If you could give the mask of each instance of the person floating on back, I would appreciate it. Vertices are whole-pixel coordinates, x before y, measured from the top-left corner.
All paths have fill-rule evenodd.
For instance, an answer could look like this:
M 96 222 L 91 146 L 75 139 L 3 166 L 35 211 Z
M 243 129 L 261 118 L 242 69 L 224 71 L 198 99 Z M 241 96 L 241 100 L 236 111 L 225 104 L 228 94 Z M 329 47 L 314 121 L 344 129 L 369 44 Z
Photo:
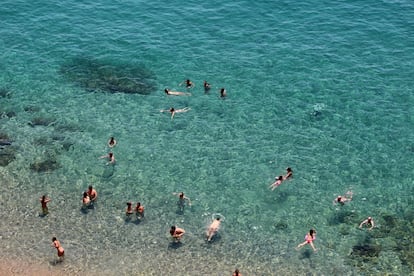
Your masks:
M 227 95 L 227 93 L 225 88 L 221 88 L 220 91 L 220 96 L 223 100 Z
M 186 92 L 172 91 L 166 88 L 164 91 L 166 95 L 181 96 L 191 96 L 191 93 Z
M 211 88 L 211 84 L 209 84 L 205 79 L 203 84 L 204 88 L 204 92 L 207 93 L 209 92 Z

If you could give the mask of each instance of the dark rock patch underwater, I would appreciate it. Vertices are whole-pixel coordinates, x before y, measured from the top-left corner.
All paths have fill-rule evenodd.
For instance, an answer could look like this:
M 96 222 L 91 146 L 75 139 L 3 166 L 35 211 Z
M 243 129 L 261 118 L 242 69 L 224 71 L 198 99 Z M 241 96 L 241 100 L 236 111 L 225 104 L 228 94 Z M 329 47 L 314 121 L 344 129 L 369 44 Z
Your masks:
M 61 65 L 59 72 L 70 81 L 79 85 L 88 91 L 95 92 L 119 93 L 147 95 L 156 90 L 156 77 L 154 73 L 143 66 L 135 64 L 125 64 L 93 59 L 94 58 L 76 57 Z

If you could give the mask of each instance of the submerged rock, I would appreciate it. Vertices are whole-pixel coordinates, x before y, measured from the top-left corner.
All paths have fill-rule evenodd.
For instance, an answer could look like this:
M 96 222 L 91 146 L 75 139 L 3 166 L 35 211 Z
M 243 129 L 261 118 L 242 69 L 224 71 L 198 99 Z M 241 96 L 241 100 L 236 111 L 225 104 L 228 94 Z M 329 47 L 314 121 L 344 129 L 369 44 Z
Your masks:
M 357 245 L 353 246 L 351 255 L 360 257 L 365 258 L 367 258 L 378 257 L 380 252 L 381 252 L 381 246 L 377 245 L 363 244 L 365 245 Z
M 55 170 L 59 168 L 60 168 L 60 164 L 56 160 L 52 158 L 53 159 L 49 159 L 42 161 L 37 161 L 31 164 L 30 165 L 30 169 L 37 172 L 46 172 Z
M 62 65 L 60 69 L 60 73 L 72 82 L 76 83 L 88 91 L 97 92 L 99 91 L 111 93 L 117 93 L 138 94 L 147 95 L 156 90 L 156 78 L 154 73 L 142 66 L 130 64 L 116 64 L 112 62 L 103 61 L 99 61 L 91 58 L 77 57 Z
M 41 117 L 36 117 L 32 119 L 28 124 L 33 127 L 38 126 L 48 126 L 54 123 L 55 121 L 55 120 L 51 118 Z
M 11 90 L 5 87 L 0 87 L 0 98 L 11 98 L 11 94 L 12 94 Z
M 1 147 L 0 150 L 0 166 L 4 167 L 6 166 L 16 159 L 15 155 L 16 153 L 16 151 L 14 147 Z

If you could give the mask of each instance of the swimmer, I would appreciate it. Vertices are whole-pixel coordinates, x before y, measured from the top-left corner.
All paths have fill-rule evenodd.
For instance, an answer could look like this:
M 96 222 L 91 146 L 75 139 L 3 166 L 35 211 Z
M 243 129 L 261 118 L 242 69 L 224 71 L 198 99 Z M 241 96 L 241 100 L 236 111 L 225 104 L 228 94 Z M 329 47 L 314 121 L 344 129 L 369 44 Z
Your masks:
M 39 199 L 41 203 L 42 211 L 42 212 L 45 217 L 48 213 L 48 210 L 47 203 L 51 201 L 51 199 L 49 198 L 45 196 L 47 195 L 44 195 Z
M 91 197 L 89 197 L 87 192 L 84 192 L 83 195 L 82 204 L 83 204 L 82 208 L 84 209 L 89 207 L 91 203 L 90 198 Z
M 212 239 L 217 233 L 220 227 L 221 222 L 220 217 L 217 217 L 210 225 L 206 233 L 207 237 L 207 241 L 211 241 Z
M 190 79 L 187 79 L 185 80 L 178 85 L 180 86 L 182 85 L 185 84 L 186 88 L 189 89 L 193 88 L 195 85 Z
M 314 246 L 313 242 L 316 238 L 316 231 L 314 229 L 310 229 L 309 233 L 305 235 L 305 241 L 297 246 L 297 249 L 299 249 L 305 245 L 308 244 L 311 246 L 315 253 L 317 250 Z
M 52 244 L 51 246 L 57 249 L 57 254 L 60 261 L 62 261 L 64 257 L 64 248 L 62 247 L 60 243 L 56 238 L 57 237 L 53 237 L 52 240 Z
M 186 112 L 192 109 L 188 107 L 186 107 L 181 109 L 177 109 L 177 110 L 172 107 L 170 109 L 166 110 L 160 110 L 160 112 L 170 112 L 171 114 L 171 120 L 172 120 L 176 112 L 177 113 L 181 113 Z
M 185 230 L 176 226 L 171 226 L 170 233 L 175 242 L 179 242 L 182 237 L 185 233 Z
M 282 184 L 282 183 L 284 179 L 282 175 L 279 175 L 281 176 L 275 178 L 275 182 L 270 185 L 269 188 L 271 188 L 272 191 Z
M 220 97 L 224 99 L 227 95 L 226 90 L 225 88 L 221 88 L 220 91 Z
M 105 158 L 107 158 L 109 161 L 105 164 L 107 165 L 111 164 L 115 164 L 115 160 L 116 161 L 113 153 L 111 152 L 109 152 L 108 155 L 104 155 L 100 157 L 100 159 Z
M 204 88 L 204 92 L 207 93 L 208 93 L 211 88 L 211 86 L 205 79 L 203 84 Z
M 233 275 L 231 276 L 242 276 L 242 275 L 239 271 L 239 269 L 236 269 L 233 273 Z
M 182 96 L 191 96 L 191 93 L 184 92 L 172 91 L 166 88 L 164 91 L 167 95 Z
M 97 193 L 95 189 L 94 189 L 92 185 L 89 185 L 88 190 L 86 192 L 92 203 L 94 203 L 97 199 Z
M 291 168 L 289 166 L 286 170 L 286 175 L 282 178 L 285 180 L 286 180 L 291 177 L 293 176 L 293 172 Z
M 140 204 L 142 203 L 139 202 L 136 204 L 135 211 L 137 219 L 141 219 L 144 218 L 144 206 Z
M 107 143 L 110 148 L 112 148 L 116 146 L 117 142 L 114 138 L 115 137 L 109 137 L 111 138 L 107 141 L 109 142 Z
M 333 204 L 338 204 L 343 205 L 347 202 L 351 201 L 352 199 L 353 193 L 351 191 L 349 191 L 345 193 L 349 197 L 338 195 L 340 196 L 338 196 L 334 199 Z
M 125 214 L 126 212 L 126 217 L 129 218 L 131 214 L 132 215 L 133 213 L 132 204 L 131 202 L 127 202 L 127 206 L 126 210 Z
M 179 199 L 177 203 L 177 205 L 178 205 L 181 212 L 185 211 L 184 210 L 185 205 L 187 200 L 190 207 L 191 206 L 191 202 L 190 198 L 186 197 L 183 192 L 177 193 L 176 194 L 175 192 L 171 194 L 176 195 L 180 198 Z
M 373 217 L 368 217 L 368 218 L 361 222 L 359 226 L 359 228 L 362 228 L 364 225 L 369 226 L 371 227 L 367 229 L 370 230 L 371 230 L 375 227 L 374 220 L 371 218 Z

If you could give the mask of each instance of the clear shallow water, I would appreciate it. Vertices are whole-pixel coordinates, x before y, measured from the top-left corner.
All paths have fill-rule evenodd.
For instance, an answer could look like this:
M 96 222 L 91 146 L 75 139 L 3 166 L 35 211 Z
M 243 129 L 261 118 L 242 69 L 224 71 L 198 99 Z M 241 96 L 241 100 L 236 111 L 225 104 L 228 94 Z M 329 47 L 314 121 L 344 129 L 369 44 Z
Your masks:
M 228 275 L 237 267 L 246 275 L 304 274 L 349 275 L 384 272 L 406 274 L 412 270 L 412 262 L 404 254 L 412 230 L 413 138 L 413 5 L 408 1 L 301 2 L 251 3 L 246 1 L 197 3 L 175 1 L 167 3 L 124 2 L 29 4 L 23 0 L 2 4 L 0 83 L 11 95 L 1 98 L 0 112 L 16 112 L 14 117 L 1 116 L 1 130 L 13 140 L 17 158 L 7 166 L 1 168 L 1 254 L 23 259 L 34 259 L 50 268 L 56 252 L 49 247 L 51 236 L 58 236 L 66 250 L 66 261 L 59 266 L 70 273 L 87 274 L 95 270 L 108 275 L 120 274 L 153 275 L 160 273 L 186 275 Z M 145 67 L 156 76 L 157 89 L 148 95 L 90 92 L 71 82 L 61 72 L 62 66 L 77 58 L 102 61 L 126 67 Z M 140 201 L 146 206 L 146 218 L 141 224 L 125 223 L 123 214 L 126 201 Z M 225 215 L 219 240 L 207 245 L 202 236 L 213 212 Z M 91 183 L 98 189 L 99 199 L 96 209 L 84 214 L 80 211 L 81 193 Z M 317 254 L 293 249 L 312 226 L 318 231 Z M 162 92 L 165 87 L 180 91 L 179 83 L 188 77 L 196 83 L 192 97 L 166 97 Z M 107 153 L 106 141 L 113 134 L 119 143 L 114 150 L 117 161 L 113 174 L 98 157 Z M 353 246 L 366 244 L 382 247 L 377 258 L 354 258 Z M 187 230 L 182 247 L 172 248 L 167 232 L 173 223 Z M 176 199 L 170 193 L 183 190 L 195 204 L 182 215 L 176 213 Z M 57 160 L 61 168 L 47 173 L 32 172 L 29 164 L 50 158 Z M 270 193 L 266 187 L 289 166 L 294 169 L 294 178 Z M 340 209 L 332 205 L 332 199 L 350 189 L 354 191 L 354 201 Z M 358 230 L 357 224 L 371 214 L 379 226 L 372 235 Z M 39 218 L 39 198 L 45 192 L 51 197 L 49 217 Z M 176 115 L 173 121 L 159 109 L 191 107 L 189 112 Z M 38 117 L 53 119 L 53 125 L 31 127 L 26 123 Z M 206 79 L 214 86 L 209 94 L 204 94 L 201 83 Z M 219 87 L 226 87 L 229 97 L 222 101 L 218 96 Z

